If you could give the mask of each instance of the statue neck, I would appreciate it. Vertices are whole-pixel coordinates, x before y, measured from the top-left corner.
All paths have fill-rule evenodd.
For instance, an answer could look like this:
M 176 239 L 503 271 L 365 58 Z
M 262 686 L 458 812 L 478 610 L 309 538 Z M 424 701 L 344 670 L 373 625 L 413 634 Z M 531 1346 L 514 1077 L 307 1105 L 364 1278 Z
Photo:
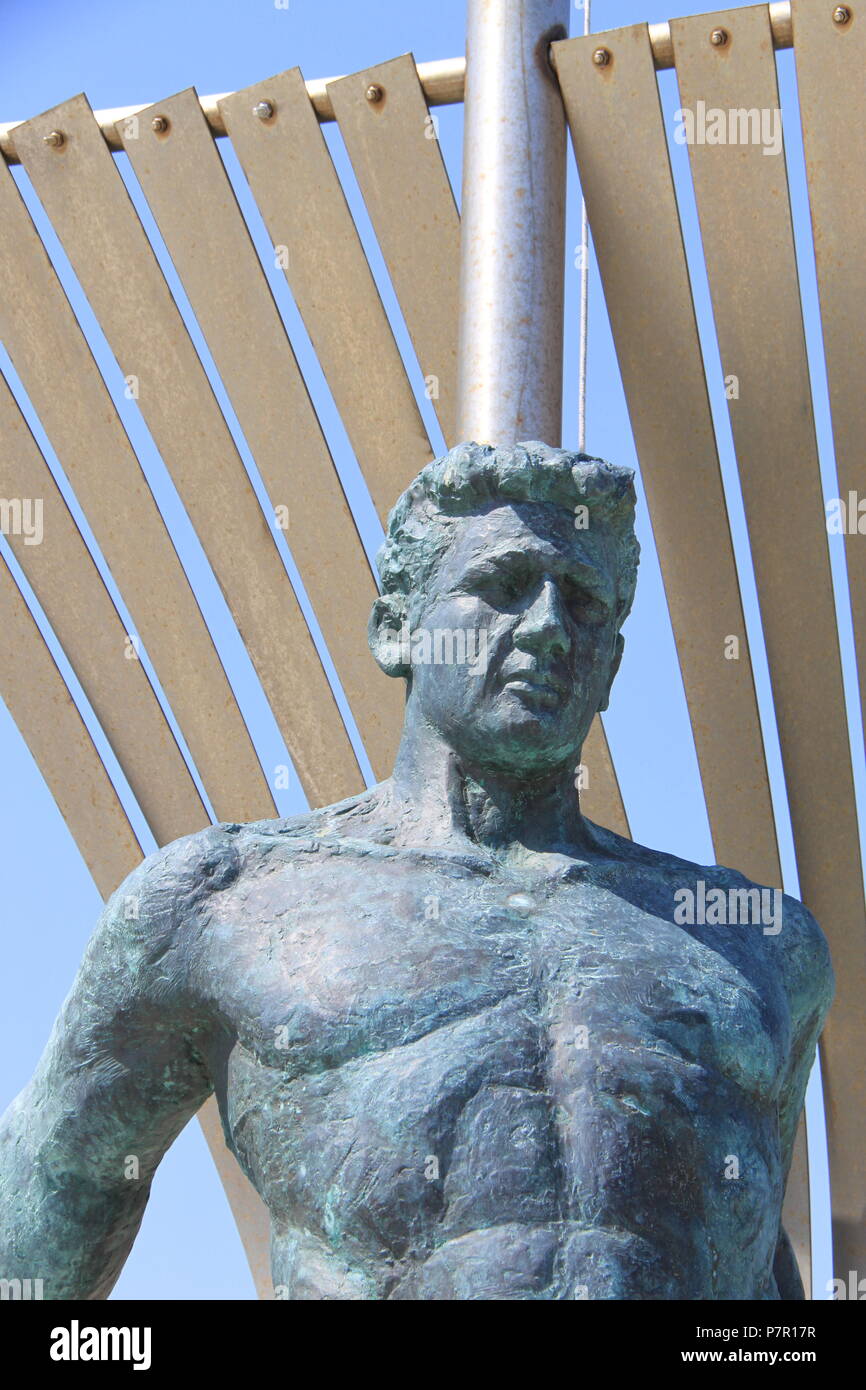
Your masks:
M 420 830 L 426 842 L 453 846 L 480 845 L 498 856 L 515 849 L 583 855 L 589 845 L 589 834 L 580 810 L 572 763 L 536 780 L 505 777 L 488 769 L 465 765 L 456 753 L 432 727 L 420 721 L 404 731 L 392 781 L 392 797 L 405 806 L 415 841 Z

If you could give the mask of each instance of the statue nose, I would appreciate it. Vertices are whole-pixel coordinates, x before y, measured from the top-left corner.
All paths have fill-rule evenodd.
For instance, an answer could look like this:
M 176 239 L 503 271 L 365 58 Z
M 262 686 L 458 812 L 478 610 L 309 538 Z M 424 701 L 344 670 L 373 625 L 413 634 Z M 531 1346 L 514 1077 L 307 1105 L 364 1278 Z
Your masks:
M 545 579 L 532 603 L 524 612 L 515 632 L 515 644 L 521 647 L 534 649 L 557 650 L 564 654 L 570 649 L 571 643 L 568 633 L 562 599 L 556 586 L 551 579 Z

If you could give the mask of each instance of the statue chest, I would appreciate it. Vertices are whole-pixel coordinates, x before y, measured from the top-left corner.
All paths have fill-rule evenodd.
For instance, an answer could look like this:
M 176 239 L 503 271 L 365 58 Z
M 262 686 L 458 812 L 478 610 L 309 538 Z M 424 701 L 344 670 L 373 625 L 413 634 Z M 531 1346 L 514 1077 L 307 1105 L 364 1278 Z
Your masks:
M 279 869 L 224 900 L 209 930 L 213 970 L 221 975 L 228 1038 L 221 1105 L 239 1154 L 274 1214 L 299 1213 L 329 1236 L 367 1231 L 388 1259 L 424 1247 L 425 1242 L 504 1220 L 653 1225 L 678 1193 L 677 1209 L 731 1206 L 726 1170 L 741 1163 L 751 1176 L 741 1223 L 747 1226 L 778 1181 L 777 1095 L 787 1050 L 787 1014 L 781 987 L 763 968 L 759 944 L 744 939 L 726 951 L 595 883 L 563 883 L 554 892 L 434 865 L 410 869 L 400 860 L 346 875 L 340 862 L 288 881 Z

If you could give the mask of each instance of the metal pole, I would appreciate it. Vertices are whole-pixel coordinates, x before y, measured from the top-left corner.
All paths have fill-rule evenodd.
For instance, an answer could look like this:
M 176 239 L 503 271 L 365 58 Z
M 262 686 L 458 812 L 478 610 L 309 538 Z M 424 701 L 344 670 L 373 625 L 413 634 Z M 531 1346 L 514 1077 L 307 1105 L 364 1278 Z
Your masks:
M 547 58 L 549 42 L 568 33 L 569 0 L 468 0 L 461 255 L 457 438 L 504 444 L 535 438 L 557 446 L 561 441 L 566 137 L 561 97 Z

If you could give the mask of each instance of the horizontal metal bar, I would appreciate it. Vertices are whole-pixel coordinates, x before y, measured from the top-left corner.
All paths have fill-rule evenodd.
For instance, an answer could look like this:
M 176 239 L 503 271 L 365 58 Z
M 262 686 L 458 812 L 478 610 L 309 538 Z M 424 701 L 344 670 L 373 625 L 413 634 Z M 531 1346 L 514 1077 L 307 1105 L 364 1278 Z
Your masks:
M 461 57 L 416 64 L 428 106 L 460 103 L 463 99 L 465 68 L 465 57 Z M 97 111 L 94 115 L 110 148 L 119 152 L 123 147 L 115 128 L 116 124 L 145 110 L 153 103 L 145 102 L 140 104 Z M 335 117 L 327 84 L 338 80 L 335 76 L 306 82 L 306 90 L 320 122 L 334 121 Z M 227 134 L 219 103 L 235 93 L 227 93 L 199 96 L 201 108 L 214 135 L 222 138 Z M 10 163 L 19 162 L 14 148 L 14 129 L 23 122 L 0 124 L 0 150 Z
M 428 106 L 461 103 L 464 97 L 465 57 L 459 57 L 416 64 Z M 145 102 L 140 104 L 97 111 L 95 117 L 110 148 L 119 152 L 123 146 L 115 128 L 116 124 L 145 110 L 153 103 Z M 793 47 L 793 36 L 790 0 L 769 4 L 770 21 L 775 49 Z M 674 67 L 673 47 L 669 23 L 664 22 L 648 25 L 656 69 L 665 69 Z M 307 93 L 320 122 L 334 121 L 335 117 L 327 85 L 339 79 L 331 77 L 306 82 Z M 234 93 L 218 93 L 199 97 L 201 108 L 214 135 L 223 138 L 227 133 L 218 104 Z M 0 150 L 10 164 L 19 162 L 14 143 L 14 129 L 23 122 L 0 123 Z

